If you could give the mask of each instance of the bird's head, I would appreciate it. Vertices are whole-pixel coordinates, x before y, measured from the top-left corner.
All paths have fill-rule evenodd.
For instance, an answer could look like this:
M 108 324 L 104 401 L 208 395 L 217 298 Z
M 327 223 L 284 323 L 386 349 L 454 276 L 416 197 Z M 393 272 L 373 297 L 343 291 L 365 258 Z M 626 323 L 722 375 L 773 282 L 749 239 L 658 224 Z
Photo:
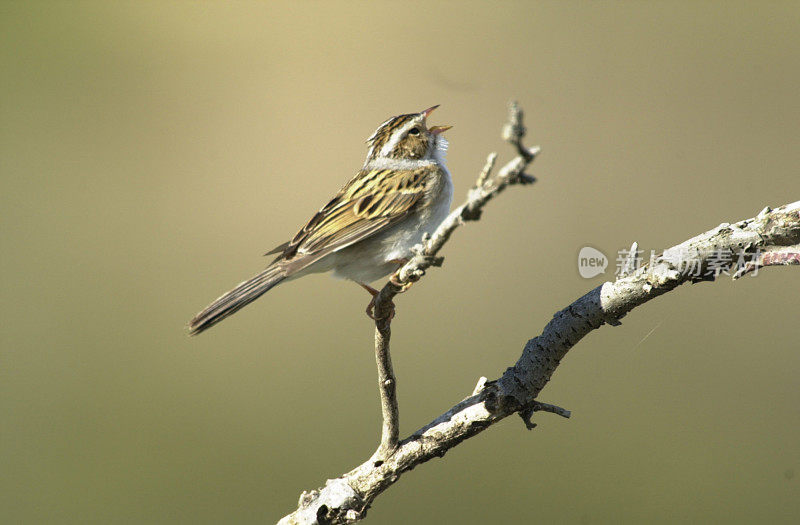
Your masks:
M 427 117 L 439 106 L 437 105 L 420 112 L 395 116 L 382 123 L 378 128 L 367 140 L 369 148 L 367 155 L 367 163 L 380 159 L 411 160 L 434 160 L 438 154 L 442 159 L 447 148 L 447 141 L 441 134 L 452 126 L 427 126 Z

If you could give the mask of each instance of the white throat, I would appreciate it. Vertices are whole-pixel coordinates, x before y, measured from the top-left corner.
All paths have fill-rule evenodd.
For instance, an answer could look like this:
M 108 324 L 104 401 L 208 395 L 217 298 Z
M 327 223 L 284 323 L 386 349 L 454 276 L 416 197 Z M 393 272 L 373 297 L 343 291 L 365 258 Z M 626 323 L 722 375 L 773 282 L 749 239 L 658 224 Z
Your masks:
M 411 170 L 431 166 L 436 164 L 436 160 L 430 159 L 425 160 L 419 159 L 401 159 L 386 157 L 379 157 L 368 161 L 364 165 L 364 169 L 384 169 Z
M 435 138 L 435 140 L 430 158 L 424 159 L 403 159 L 381 156 L 369 160 L 369 153 L 368 158 L 364 165 L 364 169 L 387 169 L 410 170 L 434 165 L 438 165 L 446 170 L 446 155 L 448 147 L 448 141 L 440 135 Z
M 435 161 L 443 167 L 445 167 L 446 161 L 446 156 L 449 145 L 449 143 L 446 138 L 441 135 L 437 135 L 435 139 L 432 155 L 433 160 Z

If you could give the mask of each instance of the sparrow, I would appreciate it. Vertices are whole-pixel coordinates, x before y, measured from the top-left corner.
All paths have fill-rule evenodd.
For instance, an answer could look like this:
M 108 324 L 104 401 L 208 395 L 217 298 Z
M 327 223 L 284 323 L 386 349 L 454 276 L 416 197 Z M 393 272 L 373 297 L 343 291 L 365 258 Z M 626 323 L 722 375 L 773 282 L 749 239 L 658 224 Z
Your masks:
M 263 271 L 221 296 L 195 316 L 189 323 L 190 335 L 199 334 L 246 306 L 277 285 L 309 274 L 332 271 L 334 277 L 352 280 L 371 293 L 374 299 L 378 292 L 367 284 L 394 272 L 409 260 L 412 254 L 412 247 L 421 242 L 424 234 L 433 232 L 449 213 L 453 195 L 453 185 L 446 163 L 447 140 L 441 134 L 452 126 L 427 126 L 427 118 L 439 105 L 418 112 L 394 116 L 383 122 L 366 141 L 368 149 L 364 165 L 348 183 L 303 226 L 292 239 L 264 255 L 278 254 Z M 366 312 L 371 316 L 369 305 Z

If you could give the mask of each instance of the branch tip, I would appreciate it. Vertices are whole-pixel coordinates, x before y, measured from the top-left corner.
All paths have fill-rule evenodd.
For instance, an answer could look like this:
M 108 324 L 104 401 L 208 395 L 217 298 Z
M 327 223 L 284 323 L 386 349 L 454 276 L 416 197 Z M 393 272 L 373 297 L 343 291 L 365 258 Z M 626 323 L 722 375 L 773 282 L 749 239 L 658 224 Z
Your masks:
M 620 272 L 620 277 L 622 278 L 630 275 L 640 268 L 641 260 L 638 256 L 639 248 L 638 242 L 633 241 L 629 251 L 622 265 Z
M 482 188 L 488 179 L 494 167 L 497 157 L 498 156 L 496 152 L 491 152 L 488 156 L 485 164 L 477 180 L 473 190 L 477 189 Z
M 477 395 L 485 389 L 487 381 L 488 381 L 487 377 L 480 377 L 471 395 L 472 396 L 473 396 Z
M 539 411 L 552 413 L 565 418 L 570 418 L 571 415 L 571 411 L 554 405 L 537 401 L 534 401 L 524 408 L 518 411 L 518 413 L 528 430 L 534 429 L 538 424 L 532 422 L 531 419 L 534 413 Z

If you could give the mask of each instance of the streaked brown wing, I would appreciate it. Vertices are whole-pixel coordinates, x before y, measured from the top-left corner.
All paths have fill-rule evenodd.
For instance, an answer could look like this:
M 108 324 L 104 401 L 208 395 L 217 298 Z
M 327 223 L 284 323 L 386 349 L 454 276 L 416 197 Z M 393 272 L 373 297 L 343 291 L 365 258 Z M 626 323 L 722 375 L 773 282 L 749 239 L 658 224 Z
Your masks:
M 380 170 L 362 171 L 355 177 L 297 233 L 285 248 L 281 257 L 288 263 L 286 267 L 289 272 L 295 272 L 329 254 L 351 245 L 395 224 L 408 215 L 423 195 L 426 170 Z

